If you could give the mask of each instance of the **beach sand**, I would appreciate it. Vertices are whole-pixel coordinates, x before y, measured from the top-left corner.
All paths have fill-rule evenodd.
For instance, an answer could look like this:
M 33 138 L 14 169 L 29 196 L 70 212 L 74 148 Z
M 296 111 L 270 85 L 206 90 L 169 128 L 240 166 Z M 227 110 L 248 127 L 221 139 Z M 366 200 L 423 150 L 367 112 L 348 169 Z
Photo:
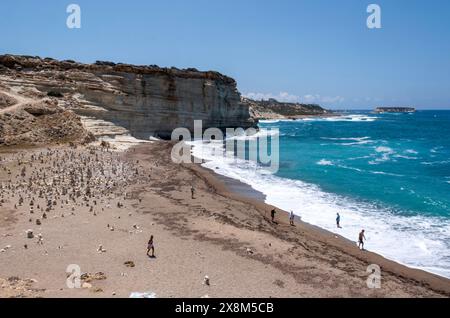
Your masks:
M 3 186 L 0 199 L 0 297 L 129 297 L 132 292 L 154 292 L 158 297 L 450 297 L 450 280 L 397 264 L 371 252 L 358 250 L 355 243 L 310 225 L 297 222 L 295 227 L 290 226 L 287 213 L 278 211 L 275 224 L 270 221 L 270 207 L 263 203 L 263 197 L 245 185 L 219 177 L 212 172 L 197 165 L 176 165 L 170 159 L 171 144 L 167 142 L 155 142 L 132 148 L 125 152 L 112 154 L 80 148 L 58 147 L 59 159 L 54 153 L 30 164 L 29 155 L 49 152 L 45 149 L 35 149 L 0 152 L 0 182 Z M 64 155 L 80 157 L 80 173 L 91 167 L 93 196 L 89 198 L 82 194 L 66 204 L 67 195 L 53 193 L 56 202 L 46 214 L 38 208 L 47 207 L 48 193 L 39 198 L 38 187 L 54 188 L 69 180 L 60 176 L 66 171 L 78 171 Z M 68 288 L 66 282 L 68 275 L 66 268 L 72 264 L 78 265 L 83 275 L 84 288 Z M 371 263 L 381 266 L 381 289 L 372 289 L 367 286 L 368 273 L 367 268 Z M 145 254 L 150 235 L 154 235 L 156 258 L 150 258 Z M 56 179 L 51 167 L 59 166 L 60 175 Z M 4 188 L 10 181 L 22 190 Z M 27 229 L 33 229 L 34 238 L 27 238 Z M 34 172 L 36 177 L 30 186 L 28 178 Z M 119 175 L 116 185 L 105 186 Z M 191 199 L 191 186 L 195 187 L 195 197 Z M 204 284 L 205 275 L 209 277 L 209 286 Z M 23 205 L 19 205 L 19 195 L 24 197 Z M 21 176 L 23 166 L 27 166 L 25 176 Z M 33 198 L 33 213 L 30 213 L 30 202 Z M 42 234 L 42 242 L 38 243 L 38 234 Z M 100 173 L 102 167 L 110 172 Z M 44 172 L 47 184 L 42 183 Z

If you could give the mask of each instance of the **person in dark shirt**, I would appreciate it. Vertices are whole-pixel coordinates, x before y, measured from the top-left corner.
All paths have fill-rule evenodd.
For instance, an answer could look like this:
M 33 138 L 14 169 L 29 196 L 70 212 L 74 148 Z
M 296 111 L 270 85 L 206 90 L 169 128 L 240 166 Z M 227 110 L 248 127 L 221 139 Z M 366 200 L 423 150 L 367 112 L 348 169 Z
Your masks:
M 195 189 L 192 185 L 191 188 L 191 199 L 195 199 Z
M 362 249 L 363 251 L 364 249 L 364 240 L 366 240 L 365 234 L 365 230 L 364 229 L 360 232 L 359 237 L 358 247 Z
M 152 234 L 148 243 L 147 253 L 147 257 L 148 256 L 154 258 L 155 257 L 154 252 L 155 251 L 154 244 L 154 238 Z M 151 251 L 152 251 L 152 255 L 150 256 L 149 253 Z
M 272 222 L 275 222 L 275 218 L 276 210 L 274 209 L 272 209 L 271 214 L 271 218 Z
M 337 227 L 338 228 L 340 229 L 341 228 L 340 223 L 341 217 L 339 213 L 337 213 L 336 221 Z

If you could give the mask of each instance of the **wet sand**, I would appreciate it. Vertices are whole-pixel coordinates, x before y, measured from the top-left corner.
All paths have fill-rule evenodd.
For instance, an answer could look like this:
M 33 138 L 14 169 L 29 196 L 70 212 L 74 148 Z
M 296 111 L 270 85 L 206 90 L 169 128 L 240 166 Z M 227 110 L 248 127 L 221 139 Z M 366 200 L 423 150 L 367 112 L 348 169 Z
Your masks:
M 450 297 L 450 280 L 438 276 L 403 266 L 372 253 L 358 250 L 355 243 L 310 225 L 298 222 L 295 227 L 289 225 L 287 213 L 278 211 L 275 224 L 270 221 L 271 207 L 263 203 L 263 197 L 246 185 L 221 177 L 197 165 L 175 165 L 170 159 L 170 142 L 155 142 L 135 147 L 121 154 L 110 154 L 100 150 L 58 148 L 60 152 L 75 153 L 81 158 L 79 171 L 64 157 L 47 156 L 45 160 L 32 163 L 22 177 L 23 163 L 19 165 L 17 152 L 0 153 L 0 183 L 2 187 L 0 213 L 0 251 L 0 290 L 0 297 L 129 297 L 131 292 L 152 292 L 160 297 Z M 86 191 L 87 167 L 91 167 L 92 197 L 71 195 L 75 203 L 64 204 L 71 194 L 52 194 L 59 199 L 43 217 L 49 195 L 46 191 L 39 199 L 39 188 L 58 189 L 69 181 L 60 175 L 71 172 L 74 176 L 74 185 Z M 68 288 L 66 268 L 71 264 L 79 266 L 83 275 L 83 288 Z M 367 266 L 378 263 L 382 270 L 381 289 L 367 288 Z M 147 240 L 154 234 L 156 258 L 146 256 Z M 49 151 L 45 149 L 30 149 L 23 152 L 23 160 L 29 166 L 29 155 Z M 104 164 L 92 164 L 96 155 L 105 159 Z M 113 167 L 129 167 L 115 175 Z M 32 229 L 35 237 L 27 238 L 27 229 Z M 33 197 L 34 212 L 30 213 L 30 201 Z M 56 170 L 60 176 L 55 179 L 51 166 Z M 203 284 L 205 276 L 209 277 L 210 285 Z M 44 171 L 47 182 L 40 184 Z M 34 173 L 35 178 L 30 186 L 29 178 Z M 19 188 L 4 188 L 12 183 Z M 191 199 L 191 185 L 196 191 Z M 20 195 L 25 199 L 19 206 Z

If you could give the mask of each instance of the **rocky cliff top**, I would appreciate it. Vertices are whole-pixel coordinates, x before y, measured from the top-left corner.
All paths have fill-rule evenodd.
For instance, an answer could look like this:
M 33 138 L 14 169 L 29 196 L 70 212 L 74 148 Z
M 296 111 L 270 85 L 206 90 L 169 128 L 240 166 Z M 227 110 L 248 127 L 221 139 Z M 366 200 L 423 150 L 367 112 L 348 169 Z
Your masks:
M 85 64 L 69 60 L 59 61 L 52 58 L 42 58 L 37 56 L 7 55 L 0 55 L 0 72 L 2 67 L 8 69 L 12 69 L 17 71 L 28 70 L 60 70 L 64 71 L 71 70 L 75 70 L 100 73 L 109 73 L 114 72 L 129 73 L 143 75 L 161 75 L 163 74 L 174 77 L 196 79 L 205 79 L 219 81 L 225 84 L 236 85 L 235 80 L 218 72 L 212 71 L 203 72 L 194 68 L 180 69 L 174 67 L 170 68 L 163 68 L 156 65 L 139 66 L 135 65 L 102 61 L 98 61 L 93 64 Z
M 140 139 L 148 139 L 154 137 L 169 139 L 175 128 L 186 128 L 193 131 L 195 121 L 202 120 L 203 130 L 213 127 L 221 129 L 254 127 L 255 123 L 250 116 L 248 107 L 241 102 L 235 80 L 216 72 L 201 72 L 195 69 L 161 68 L 157 66 L 138 66 L 97 61 L 93 64 L 85 64 L 72 61 L 58 61 L 50 58 L 10 55 L 0 55 L 0 145 L 20 144 L 20 140 L 28 140 L 34 144 L 39 143 L 41 136 L 44 143 L 53 137 L 57 143 L 60 135 L 62 139 L 87 139 L 83 129 L 99 138 L 134 137 Z M 40 106 L 47 100 L 51 100 L 59 110 L 55 113 L 49 113 L 47 108 Z M 42 134 L 45 125 L 53 125 L 56 121 L 64 133 L 47 130 Z M 59 125 L 66 119 L 71 120 L 68 126 Z M 27 108 L 24 101 L 33 106 Z M 24 137 L 18 139 L 13 136 L 18 135 Z

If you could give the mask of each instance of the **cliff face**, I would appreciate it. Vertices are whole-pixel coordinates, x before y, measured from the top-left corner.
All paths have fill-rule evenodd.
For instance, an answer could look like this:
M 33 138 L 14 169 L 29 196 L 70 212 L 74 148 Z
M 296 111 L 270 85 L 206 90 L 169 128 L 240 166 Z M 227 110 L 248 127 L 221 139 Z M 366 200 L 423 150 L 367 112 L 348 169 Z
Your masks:
M 3 55 L 0 59 L 0 89 L 12 90 L 19 94 L 28 98 L 50 98 L 57 101 L 59 106 L 66 110 L 70 110 L 81 117 L 85 127 L 98 136 L 128 134 L 141 139 L 147 139 L 152 136 L 169 138 L 174 128 L 185 127 L 192 130 L 194 120 L 203 120 L 203 128 L 215 127 L 220 128 L 250 127 L 255 125 L 250 116 L 248 106 L 242 103 L 234 80 L 215 72 L 200 72 L 194 69 L 179 70 L 174 68 L 168 69 L 155 66 L 138 66 L 100 62 L 93 64 L 82 64 L 71 61 L 60 61 L 30 57 Z M 12 102 L 3 97 L 3 104 L 8 105 Z
M 258 101 L 246 98 L 242 98 L 242 103 L 248 106 L 252 117 L 258 120 L 269 119 L 294 119 L 309 116 L 322 116 L 331 115 L 332 112 L 324 109 L 318 105 L 312 104 L 284 103 L 273 99 Z

